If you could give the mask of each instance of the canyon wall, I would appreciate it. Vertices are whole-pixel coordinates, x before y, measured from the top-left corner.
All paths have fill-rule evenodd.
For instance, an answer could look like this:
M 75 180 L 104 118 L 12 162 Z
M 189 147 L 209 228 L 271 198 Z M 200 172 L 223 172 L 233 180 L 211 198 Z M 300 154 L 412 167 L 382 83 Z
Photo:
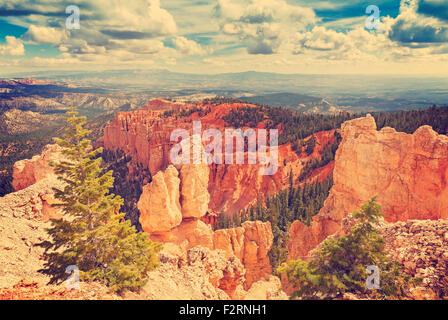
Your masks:
M 161 170 L 165 170 L 170 164 L 170 151 L 176 142 L 170 142 L 170 134 L 176 129 L 184 129 L 191 133 L 193 120 L 201 120 L 202 131 L 213 127 L 224 133 L 225 122 L 221 118 L 238 107 L 256 107 L 249 104 L 234 103 L 215 106 L 202 106 L 203 110 L 208 108 L 209 112 L 201 116 L 196 112 L 184 117 L 178 116 L 165 117 L 163 113 L 168 110 L 178 110 L 181 106 L 158 98 L 150 101 L 147 105 L 136 111 L 118 113 L 104 131 L 104 136 L 100 141 L 107 150 L 122 150 L 128 155 L 132 156 L 133 161 L 138 162 L 148 169 L 153 176 Z M 315 133 L 317 142 L 314 152 L 310 155 L 303 154 L 299 157 L 291 148 L 290 144 L 282 145 L 278 147 L 279 161 L 279 167 L 276 173 L 272 175 L 260 175 L 259 170 L 263 165 L 234 164 L 230 165 L 210 164 L 208 191 L 210 196 L 209 208 L 211 212 L 232 214 L 255 202 L 258 197 L 276 193 L 287 185 L 290 172 L 297 178 L 306 161 L 320 157 L 320 153 L 325 146 L 334 142 L 334 130 Z M 324 179 L 331 173 L 332 163 L 322 170 L 316 170 L 314 179 Z M 182 107 L 192 107 L 187 104 Z M 258 126 L 263 128 L 263 122 Z
M 439 135 L 428 126 L 422 126 L 412 134 L 397 132 L 392 128 L 386 127 L 378 131 L 373 117 L 368 115 L 365 117 L 345 122 L 341 128 L 342 141 L 336 153 L 333 176 L 334 184 L 323 207 L 308 227 L 297 220 L 291 225 L 288 245 L 289 259 L 305 256 L 328 236 L 341 230 L 341 221 L 350 213 L 359 209 L 361 205 L 374 196 L 382 207 L 386 220 L 390 222 L 403 221 L 410 219 L 448 219 L 448 136 Z

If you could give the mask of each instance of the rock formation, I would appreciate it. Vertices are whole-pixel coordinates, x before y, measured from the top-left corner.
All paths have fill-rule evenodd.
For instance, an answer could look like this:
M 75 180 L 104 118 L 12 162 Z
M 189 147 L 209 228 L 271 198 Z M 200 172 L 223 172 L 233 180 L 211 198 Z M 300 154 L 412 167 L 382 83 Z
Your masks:
M 56 162 L 62 159 L 61 149 L 58 145 L 54 144 L 45 146 L 41 154 L 35 156 L 31 159 L 27 159 L 19 161 L 14 164 L 13 175 L 13 180 L 12 184 L 13 188 L 17 191 L 25 188 L 41 180 L 50 175 L 54 175 L 53 168 L 50 166 L 49 161 L 53 161 Z
M 165 170 L 170 164 L 170 151 L 176 142 L 170 142 L 170 136 L 174 129 L 185 129 L 192 134 L 192 121 L 201 120 L 202 131 L 211 128 L 216 128 L 222 132 L 226 124 L 221 118 L 237 107 L 256 107 L 249 104 L 234 103 L 215 106 L 191 105 L 175 103 L 158 99 L 154 99 L 138 110 L 130 112 L 119 112 L 105 129 L 102 143 L 107 150 L 121 150 L 131 157 L 135 163 L 139 163 L 154 175 L 161 170 Z M 249 165 L 245 164 L 222 165 L 210 164 L 208 188 L 210 198 L 208 209 L 217 213 L 224 212 L 231 214 L 240 210 L 257 200 L 258 196 L 262 195 L 273 194 L 287 186 L 289 174 L 292 170 L 297 179 L 305 161 L 318 158 L 323 147 L 334 142 L 334 130 L 314 134 L 317 141 L 315 152 L 308 157 L 304 154 L 299 157 L 291 148 L 290 144 L 279 146 L 279 167 L 276 174 L 263 176 L 259 175 L 260 164 Z M 200 116 L 196 112 L 184 117 L 172 116 L 168 117 L 164 115 L 164 111 L 171 110 L 177 111 L 181 108 L 187 108 L 197 107 L 210 110 L 207 114 Z M 332 163 L 327 168 L 316 173 L 321 181 L 331 173 Z
M 288 296 L 283 291 L 281 282 L 279 278 L 275 276 L 271 276 L 266 280 L 260 280 L 254 283 L 247 292 L 244 298 L 246 300 L 288 300 Z
M 153 181 L 144 187 L 143 192 L 138 203 L 138 207 L 140 211 L 140 221 L 144 231 L 149 233 L 152 240 L 167 243 L 174 243 L 184 250 L 199 246 L 211 249 L 220 249 L 225 251 L 227 259 L 234 255 L 243 263 L 247 271 L 245 288 L 249 287 L 252 283 L 273 272 L 267 255 L 272 246 L 273 238 L 270 222 L 263 223 L 259 221 L 243 223 L 242 227 L 231 229 L 213 231 L 210 226 L 199 220 L 207 211 L 209 198 L 207 188 L 209 167 L 205 165 L 185 165 L 180 168 L 180 180 L 176 168 L 170 165 L 167 169 L 156 174 Z
M 181 252 L 176 247 L 166 243 L 159 257 L 161 264 L 157 269 L 149 273 L 148 282 L 138 294 L 126 293 L 125 299 L 189 300 L 194 299 L 200 300 L 209 299 L 232 299 L 236 300 L 249 299 L 278 300 L 287 298 L 286 294 L 281 290 L 280 280 L 276 277 L 272 276 L 265 280 L 260 280 L 247 292 L 243 287 L 245 270 L 239 259 L 232 255 L 228 257 L 223 250 L 212 250 L 199 246 L 190 249 L 185 252 Z
M 73 290 L 68 288 L 64 285 L 50 285 L 44 282 L 32 280 L 33 279 L 22 279 L 12 287 L 0 288 L 0 300 L 69 300 L 122 300 L 123 298 L 117 294 L 111 293 L 107 287 L 96 282 L 86 283 L 81 283 L 79 290 Z
M 246 281 L 245 288 L 248 288 L 256 281 L 272 274 L 272 270 L 268 256 L 268 252 L 272 248 L 273 240 L 273 236 L 271 226 L 269 222 L 253 221 L 245 221 L 241 227 L 226 229 L 216 230 L 213 236 L 214 248 L 224 250 L 228 256 L 233 254 L 241 260 L 246 270 Z
M 205 164 L 192 164 L 188 165 L 183 165 L 180 170 L 180 180 L 183 182 L 180 189 L 180 200 L 182 208 L 182 216 L 184 219 L 189 218 L 193 218 L 197 219 L 202 217 L 207 213 L 210 197 L 208 190 L 209 174 L 209 167 Z
M 223 251 L 213 250 L 199 246 L 183 252 L 169 246 L 158 255 L 161 263 L 157 269 L 149 273 L 148 283 L 144 286 L 139 294 L 128 293 L 126 298 L 135 299 L 152 299 L 163 300 L 167 299 L 184 300 L 196 299 L 200 300 L 209 299 L 219 299 L 240 298 L 239 293 L 246 294 L 241 289 L 241 284 L 244 280 L 244 268 L 239 260 L 233 258 L 227 259 Z
M 448 219 L 448 137 L 435 132 L 428 126 L 422 126 L 412 134 L 400 133 L 391 128 L 386 127 L 377 132 L 374 117 L 368 116 L 345 122 L 341 129 L 342 141 L 336 153 L 333 176 L 334 184 L 323 207 L 313 220 L 309 227 L 296 220 L 290 228 L 290 239 L 288 245 L 289 259 L 304 256 L 328 236 L 341 230 L 341 220 L 372 197 L 376 196 L 387 221 L 405 221 L 409 219 Z
M 173 166 L 169 166 L 165 172 L 159 171 L 153 178 L 151 183 L 143 187 L 143 191 L 138 203 L 138 207 L 141 213 L 140 218 L 140 222 L 144 230 L 150 234 L 166 232 L 179 225 L 182 220 L 182 216 L 179 198 L 179 192 L 180 180 L 178 176 L 178 172 Z

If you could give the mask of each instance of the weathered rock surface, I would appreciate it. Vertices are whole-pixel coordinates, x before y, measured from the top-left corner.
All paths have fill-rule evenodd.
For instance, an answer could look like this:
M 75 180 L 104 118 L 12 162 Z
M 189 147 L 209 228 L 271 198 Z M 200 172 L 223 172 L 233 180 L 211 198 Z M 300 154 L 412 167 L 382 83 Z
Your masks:
M 148 282 L 138 295 L 128 294 L 128 298 L 135 299 L 155 299 L 159 300 L 172 299 L 176 300 L 179 299 L 185 300 L 196 299 L 200 300 L 207 299 L 218 299 L 241 298 L 233 295 L 240 293 L 241 285 L 244 281 L 244 268 L 240 261 L 234 256 L 227 258 L 222 250 L 212 250 L 203 247 L 197 246 L 185 252 L 179 251 L 172 247 L 167 250 L 162 251 L 159 256 L 161 264 L 156 270 L 150 273 Z
M 224 250 L 229 255 L 233 254 L 241 260 L 246 269 L 246 282 L 245 287 L 246 289 L 252 285 L 252 283 L 272 274 L 272 269 L 267 255 L 273 244 L 273 236 L 270 223 L 258 221 L 247 221 L 242 224 L 242 227 L 218 230 L 214 234 L 214 248 Z
M 271 275 L 267 280 L 260 280 L 252 284 L 251 288 L 247 292 L 244 298 L 246 300 L 285 300 L 289 299 L 285 292 L 283 292 L 281 282 L 279 278 Z
M 272 271 L 267 254 L 272 247 L 273 237 L 270 222 L 263 223 L 259 221 L 243 223 L 242 227 L 232 229 L 220 230 L 213 232 L 210 225 L 205 224 L 200 218 L 207 210 L 209 197 L 205 186 L 208 179 L 208 165 L 187 165 L 181 167 L 179 180 L 177 169 L 173 166 L 169 166 L 167 170 L 158 172 L 151 183 L 144 187 L 138 206 L 141 213 L 140 221 L 144 231 L 149 233 L 152 240 L 165 243 L 172 243 L 178 245 L 183 251 L 198 246 L 213 249 L 223 249 L 228 257 L 234 255 L 242 262 L 247 271 L 245 288 L 249 287 L 252 283 L 272 273 Z M 179 192 L 179 188 L 185 192 Z M 183 198 L 181 194 L 186 194 Z
M 166 232 L 179 225 L 182 220 L 182 216 L 179 198 L 179 193 L 180 181 L 177 169 L 171 166 L 164 171 L 159 171 L 153 178 L 151 183 L 143 187 L 143 192 L 137 205 L 140 211 L 140 222 L 144 230 L 151 234 L 156 234 Z
M 32 280 L 33 279 L 22 279 L 12 287 L 4 288 L 0 288 L 0 300 L 123 300 L 121 296 L 109 292 L 108 288 L 96 282 L 89 283 L 80 282 L 79 289 L 69 289 L 64 284 L 60 285 L 49 285 L 44 282 Z
M 14 164 L 12 185 L 15 190 L 20 190 L 25 188 L 45 178 L 50 175 L 54 174 L 53 168 L 49 165 L 49 161 L 59 162 L 62 158 L 61 149 L 58 145 L 54 144 L 45 146 L 41 154 L 35 156 L 31 159 L 27 159 L 19 161 Z
M 208 190 L 209 174 L 209 168 L 207 164 L 191 164 L 189 165 L 183 165 L 180 170 L 180 178 L 182 182 L 180 188 L 180 199 L 182 211 L 182 218 L 200 218 L 207 213 L 210 197 Z
M 387 127 L 377 132 L 374 117 L 369 116 L 345 122 L 341 129 L 342 141 L 336 153 L 333 176 L 334 184 L 324 205 L 309 227 L 295 220 L 290 229 L 290 240 L 288 244 L 289 259 L 304 256 L 328 236 L 340 230 L 342 219 L 355 210 L 359 209 L 361 205 L 374 196 L 381 205 L 387 221 L 405 221 L 409 219 L 448 219 L 448 136 L 436 134 L 429 126 L 422 126 L 412 134 L 401 133 Z
M 448 299 L 448 220 L 409 220 L 405 222 L 384 223 L 380 229 L 386 243 L 386 250 L 392 258 L 400 263 L 404 268 L 405 272 L 422 279 L 422 283 L 412 290 L 416 299 Z
M 0 198 L 0 287 L 9 287 L 14 285 L 26 276 L 34 280 L 47 281 L 47 277 L 37 272 L 43 265 L 41 258 L 44 249 L 35 245 L 49 239 L 45 228 L 49 228 L 49 222 L 44 222 L 51 218 L 56 218 L 60 216 L 55 209 L 50 207 L 47 196 L 52 200 L 52 187 L 60 187 L 61 182 L 57 180 L 54 176 L 50 176 L 22 190 L 12 193 Z
M 245 280 L 244 276 L 246 272 L 243 265 L 235 255 L 226 253 L 222 250 L 212 250 L 199 246 L 190 249 L 185 252 L 180 251 L 174 246 L 167 244 L 160 255 L 161 266 L 149 274 L 149 281 L 138 295 L 129 295 L 128 298 L 145 299 L 182 299 L 186 300 L 195 299 L 247 299 L 278 300 L 287 298 L 286 294 L 281 290 L 281 284 L 279 278 L 272 276 L 265 280 L 261 280 L 253 284 L 249 291 L 244 291 L 243 286 Z
M 195 246 L 200 245 L 207 248 L 213 249 L 213 232 L 210 226 L 199 220 L 192 219 L 194 220 L 186 220 L 181 223 L 177 226 L 170 230 L 166 232 L 157 234 L 150 234 L 151 239 L 154 241 L 166 243 L 167 242 L 172 243 L 177 245 L 184 250 L 186 250 Z
M 200 245 L 210 248 L 213 248 L 213 233 L 210 226 L 198 219 L 207 212 L 209 197 L 208 192 L 205 186 L 208 181 L 208 166 L 200 165 L 186 165 L 181 167 L 180 179 L 177 169 L 171 165 L 164 171 L 159 171 L 154 177 L 153 181 L 144 187 L 138 205 L 140 212 L 140 222 L 144 231 L 149 233 L 153 241 L 170 242 L 175 243 L 185 249 Z

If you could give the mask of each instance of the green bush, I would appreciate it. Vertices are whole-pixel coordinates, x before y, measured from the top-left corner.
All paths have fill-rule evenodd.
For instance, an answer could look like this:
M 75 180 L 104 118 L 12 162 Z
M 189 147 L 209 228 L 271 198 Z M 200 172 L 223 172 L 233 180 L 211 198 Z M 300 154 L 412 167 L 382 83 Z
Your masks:
M 316 256 L 309 261 L 295 260 L 283 265 L 278 269 L 279 273 L 285 274 L 296 289 L 292 294 L 292 298 L 311 299 L 330 299 L 337 298 L 348 292 L 376 299 L 392 299 L 405 298 L 408 294 L 407 287 L 411 278 L 401 272 L 399 263 L 389 259 L 384 250 L 384 241 L 375 225 L 381 215 L 381 206 L 375 202 L 375 197 L 363 205 L 360 212 L 354 212 L 353 216 L 358 222 L 347 235 L 343 235 L 337 238 L 330 238 L 324 241 L 319 248 L 312 253 Z M 366 268 L 372 265 L 377 266 L 380 273 L 380 288 L 369 290 L 366 286 L 366 280 L 369 275 Z

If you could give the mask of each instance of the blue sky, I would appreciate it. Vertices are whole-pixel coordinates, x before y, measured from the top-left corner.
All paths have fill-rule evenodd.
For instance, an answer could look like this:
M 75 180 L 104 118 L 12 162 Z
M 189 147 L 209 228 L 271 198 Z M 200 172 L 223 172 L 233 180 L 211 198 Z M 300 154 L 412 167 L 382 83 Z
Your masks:
M 0 73 L 46 70 L 98 70 L 124 68 L 149 69 L 167 69 L 178 72 L 207 73 L 237 72 L 251 70 L 266 72 L 293 73 L 427 74 L 448 75 L 448 0 L 373 0 L 365 1 L 343 0 L 114 0 L 0 0 Z M 76 5 L 80 11 L 80 29 L 67 30 L 65 9 L 70 5 Z M 380 12 L 380 23 L 377 29 L 366 29 L 366 7 L 376 5 Z

